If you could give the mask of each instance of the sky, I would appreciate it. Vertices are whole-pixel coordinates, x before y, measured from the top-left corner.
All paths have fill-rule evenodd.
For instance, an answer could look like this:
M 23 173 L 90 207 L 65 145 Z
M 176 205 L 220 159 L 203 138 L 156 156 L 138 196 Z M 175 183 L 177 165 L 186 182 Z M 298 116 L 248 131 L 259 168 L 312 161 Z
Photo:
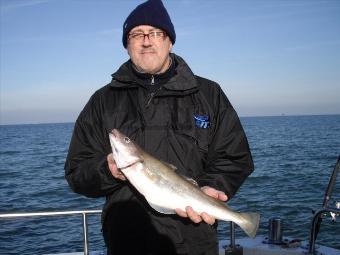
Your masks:
M 173 52 L 185 59 L 194 73 L 218 82 L 240 116 L 312 115 L 325 114 L 340 114 L 340 0 L 168 0 L 163 2 L 169 13 L 174 24 L 177 37 Z M 111 76 L 129 57 L 122 43 L 122 25 L 129 13 L 139 4 L 143 2 L 138 0 L 0 0 L 0 110 L 0 124 L 74 122 L 93 92 L 111 82 Z

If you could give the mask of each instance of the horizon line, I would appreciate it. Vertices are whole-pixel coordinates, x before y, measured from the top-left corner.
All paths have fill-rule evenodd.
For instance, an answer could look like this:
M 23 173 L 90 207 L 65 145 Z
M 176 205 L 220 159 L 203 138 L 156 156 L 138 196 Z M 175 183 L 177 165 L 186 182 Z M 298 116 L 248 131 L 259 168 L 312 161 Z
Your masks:
M 239 118 L 254 118 L 273 117 L 303 117 L 322 116 L 335 116 L 339 115 L 340 117 L 340 113 L 319 114 L 285 114 L 283 113 L 279 115 L 240 115 Z M 10 123 L 4 124 L 0 123 L 0 126 L 6 126 L 25 125 L 42 125 L 61 124 L 73 124 L 77 121 L 75 119 L 74 121 L 50 122 L 46 122 L 28 123 L 30 122 L 24 123 Z

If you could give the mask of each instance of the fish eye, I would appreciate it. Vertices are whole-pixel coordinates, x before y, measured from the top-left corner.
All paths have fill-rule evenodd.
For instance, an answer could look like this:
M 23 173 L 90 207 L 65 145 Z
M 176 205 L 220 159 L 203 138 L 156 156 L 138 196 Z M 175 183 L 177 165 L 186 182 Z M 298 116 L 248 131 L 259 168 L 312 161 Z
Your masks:
M 125 143 L 130 143 L 132 141 L 127 137 L 124 138 Z

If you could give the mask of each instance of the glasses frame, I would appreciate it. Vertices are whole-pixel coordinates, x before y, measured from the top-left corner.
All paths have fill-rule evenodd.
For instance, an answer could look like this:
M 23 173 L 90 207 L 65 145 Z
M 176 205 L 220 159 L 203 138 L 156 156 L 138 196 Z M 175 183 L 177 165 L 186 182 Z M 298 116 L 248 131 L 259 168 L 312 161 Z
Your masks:
M 127 37 L 128 41 L 132 41 L 141 42 L 145 40 L 145 37 L 147 37 L 149 41 L 153 41 L 151 42 L 157 41 L 161 39 L 163 39 L 167 36 L 166 32 L 162 31 L 153 31 L 146 33 L 139 31 L 140 32 L 135 32 L 129 33 Z M 151 38 L 150 36 L 151 34 Z

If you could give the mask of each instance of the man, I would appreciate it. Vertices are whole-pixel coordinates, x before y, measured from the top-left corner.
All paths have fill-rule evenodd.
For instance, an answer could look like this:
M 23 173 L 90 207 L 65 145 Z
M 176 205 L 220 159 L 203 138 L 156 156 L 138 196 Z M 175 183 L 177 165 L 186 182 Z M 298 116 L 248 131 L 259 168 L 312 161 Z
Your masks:
M 195 179 L 204 192 L 222 201 L 230 199 L 253 169 L 253 164 L 246 137 L 236 113 L 218 84 L 193 74 L 183 59 L 171 52 L 176 36 L 173 24 L 165 8 L 160 0 L 150 0 L 138 6 L 127 18 L 123 27 L 123 43 L 131 59 L 125 63 L 113 74 L 111 83 L 97 91 L 91 98 L 79 116 L 76 122 L 65 167 L 66 180 L 74 191 L 89 197 L 106 196 L 107 200 L 103 212 L 103 232 L 109 254 L 217 254 L 218 250 L 215 219 L 206 213 L 198 214 L 189 206 L 184 211 L 177 209 L 177 215 L 165 215 L 154 211 L 126 179 L 113 160 L 108 134 L 114 128 L 129 136 L 147 152 L 164 161 L 175 165 L 179 174 Z

